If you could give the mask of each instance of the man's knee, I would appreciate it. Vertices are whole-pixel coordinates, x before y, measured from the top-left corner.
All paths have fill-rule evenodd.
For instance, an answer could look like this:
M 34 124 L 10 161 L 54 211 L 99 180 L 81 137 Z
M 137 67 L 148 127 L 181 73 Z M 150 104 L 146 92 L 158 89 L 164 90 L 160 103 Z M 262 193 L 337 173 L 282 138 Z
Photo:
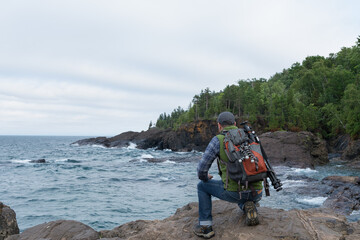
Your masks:
M 197 187 L 198 191 L 203 189 L 204 185 L 204 181 L 199 181 L 197 185 Z

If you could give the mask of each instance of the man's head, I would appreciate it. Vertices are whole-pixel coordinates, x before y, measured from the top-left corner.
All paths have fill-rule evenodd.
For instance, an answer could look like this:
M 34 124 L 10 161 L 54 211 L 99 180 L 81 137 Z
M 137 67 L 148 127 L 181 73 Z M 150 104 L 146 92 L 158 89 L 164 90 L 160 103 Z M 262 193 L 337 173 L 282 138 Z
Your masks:
M 219 130 L 222 130 L 224 127 L 234 125 L 236 124 L 234 115 L 232 113 L 228 112 L 223 112 L 221 113 L 220 113 L 217 119 L 217 123 L 218 123 Z

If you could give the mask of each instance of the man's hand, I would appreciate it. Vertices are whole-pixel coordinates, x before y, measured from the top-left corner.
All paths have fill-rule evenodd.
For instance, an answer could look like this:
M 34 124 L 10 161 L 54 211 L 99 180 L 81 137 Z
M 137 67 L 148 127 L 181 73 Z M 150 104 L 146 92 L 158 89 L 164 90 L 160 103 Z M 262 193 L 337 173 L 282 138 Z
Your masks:
M 208 173 L 208 178 L 209 180 L 213 178 L 213 176 L 209 174 Z

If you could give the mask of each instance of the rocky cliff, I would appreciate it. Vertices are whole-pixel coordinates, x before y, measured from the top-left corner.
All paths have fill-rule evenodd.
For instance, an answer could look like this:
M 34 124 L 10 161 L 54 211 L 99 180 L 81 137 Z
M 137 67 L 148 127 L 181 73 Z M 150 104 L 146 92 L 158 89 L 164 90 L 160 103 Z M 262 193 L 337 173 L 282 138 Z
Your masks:
M 137 144 L 137 147 L 142 149 L 151 148 L 156 148 L 160 150 L 165 149 L 170 149 L 174 151 L 190 151 L 194 150 L 201 151 L 205 151 L 207 145 L 213 136 L 219 133 L 215 121 L 197 121 L 182 126 L 176 131 L 153 128 L 139 133 L 135 132 L 126 132 L 116 136 L 109 138 L 102 137 L 79 140 L 74 144 L 83 145 L 90 145 L 94 144 L 109 147 L 125 147 L 132 143 Z M 263 133 L 259 136 L 263 144 L 265 150 L 273 165 L 285 165 L 295 167 L 313 167 L 316 165 L 323 164 L 328 162 L 328 152 L 326 146 L 326 142 L 309 132 L 295 132 L 280 131 L 276 132 Z
M 278 131 L 258 134 L 264 146 L 264 148 L 273 165 L 285 165 L 295 167 L 311 167 L 328 162 L 328 153 L 332 153 L 347 165 L 360 169 L 360 139 L 356 140 L 352 140 L 349 135 L 342 135 L 330 140 L 326 141 L 309 132 L 300 132 Z M 183 125 L 175 131 L 168 129 L 167 130 L 155 128 L 140 132 L 126 132 L 110 138 L 102 137 L 92 138 L 80 140 L 74 143 L 80 145 L 101 145 L 107 147 L 127 147 L 131 143 L 135 143 L 139 149 L 156 148 L 160 150 L 165 149 L 170 149 L 174 151 L 204 151 L 208 143 L 218 132 L 217 126 L 215 121 L 205 120 L 197 121 Z
M 211 138 L 217 134 L 217 124 L 213 121 L 198 121 L 182 125 L 178 130 L 174 131 L 170 129 L 163 130 L 165 129 L 152 128 L 146 131 L 138 132 L 126 132 L 110 138 L 101 137 L 79 140 L 73 144 L 86 145 L 93 145 L 91 144 L 101 145 L 107 147 L 126 147 L 130 145 L 130 143 L 135 143 L 139 149 L 156 148 L 160 150 L 166 149 L 170 149 L 174 151 L 190 151 L 195 150 L 200 151 L 204 151 Z

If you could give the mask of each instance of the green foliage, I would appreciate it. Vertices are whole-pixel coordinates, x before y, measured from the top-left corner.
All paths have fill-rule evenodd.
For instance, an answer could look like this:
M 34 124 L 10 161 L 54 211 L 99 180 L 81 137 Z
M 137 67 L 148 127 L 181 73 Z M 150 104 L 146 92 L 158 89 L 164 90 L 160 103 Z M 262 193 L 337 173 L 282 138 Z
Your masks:
M 227 111 L 234 113 L 234 115 L 253 122 L 259 119 L 265 120 L 267 130 L 305 130 L 320 134 L 324 137 L 330 137 L 342 133 L 347 133 L 355 138 L 360 136 L 360 35 L 355 46 L 348 48 L 342 48 L 337 54 L 330 54 L 327 58 L 320 56 L 309 56 L 301 63 L 295 63 L 289 68 L 277 73 L 269 79 L 255 79 L 239 80 L 237 84 L 229 85 L 219 92 L 213 92 L 208 88 L 201 90 L 200 94 L 194 96 L 187 110 L 177 107 L 171 114 L 161 113 L 156 123 L 156 127 L 163 128 L 176 128 L 182 124 L 196 120 L 215 119 L 220 112 Z
M 345 122 L 346 120 L 346 132 L 350 134 L 351 136 L 355 137 L 359 137 L 360 131 L 360 91 L 359 84 L 357 85 L 353 84 L 349 84 L 346 88 L 344 95 L 344 97 L 342 100 L 342 104 L 344 107 L 343 111 Z

